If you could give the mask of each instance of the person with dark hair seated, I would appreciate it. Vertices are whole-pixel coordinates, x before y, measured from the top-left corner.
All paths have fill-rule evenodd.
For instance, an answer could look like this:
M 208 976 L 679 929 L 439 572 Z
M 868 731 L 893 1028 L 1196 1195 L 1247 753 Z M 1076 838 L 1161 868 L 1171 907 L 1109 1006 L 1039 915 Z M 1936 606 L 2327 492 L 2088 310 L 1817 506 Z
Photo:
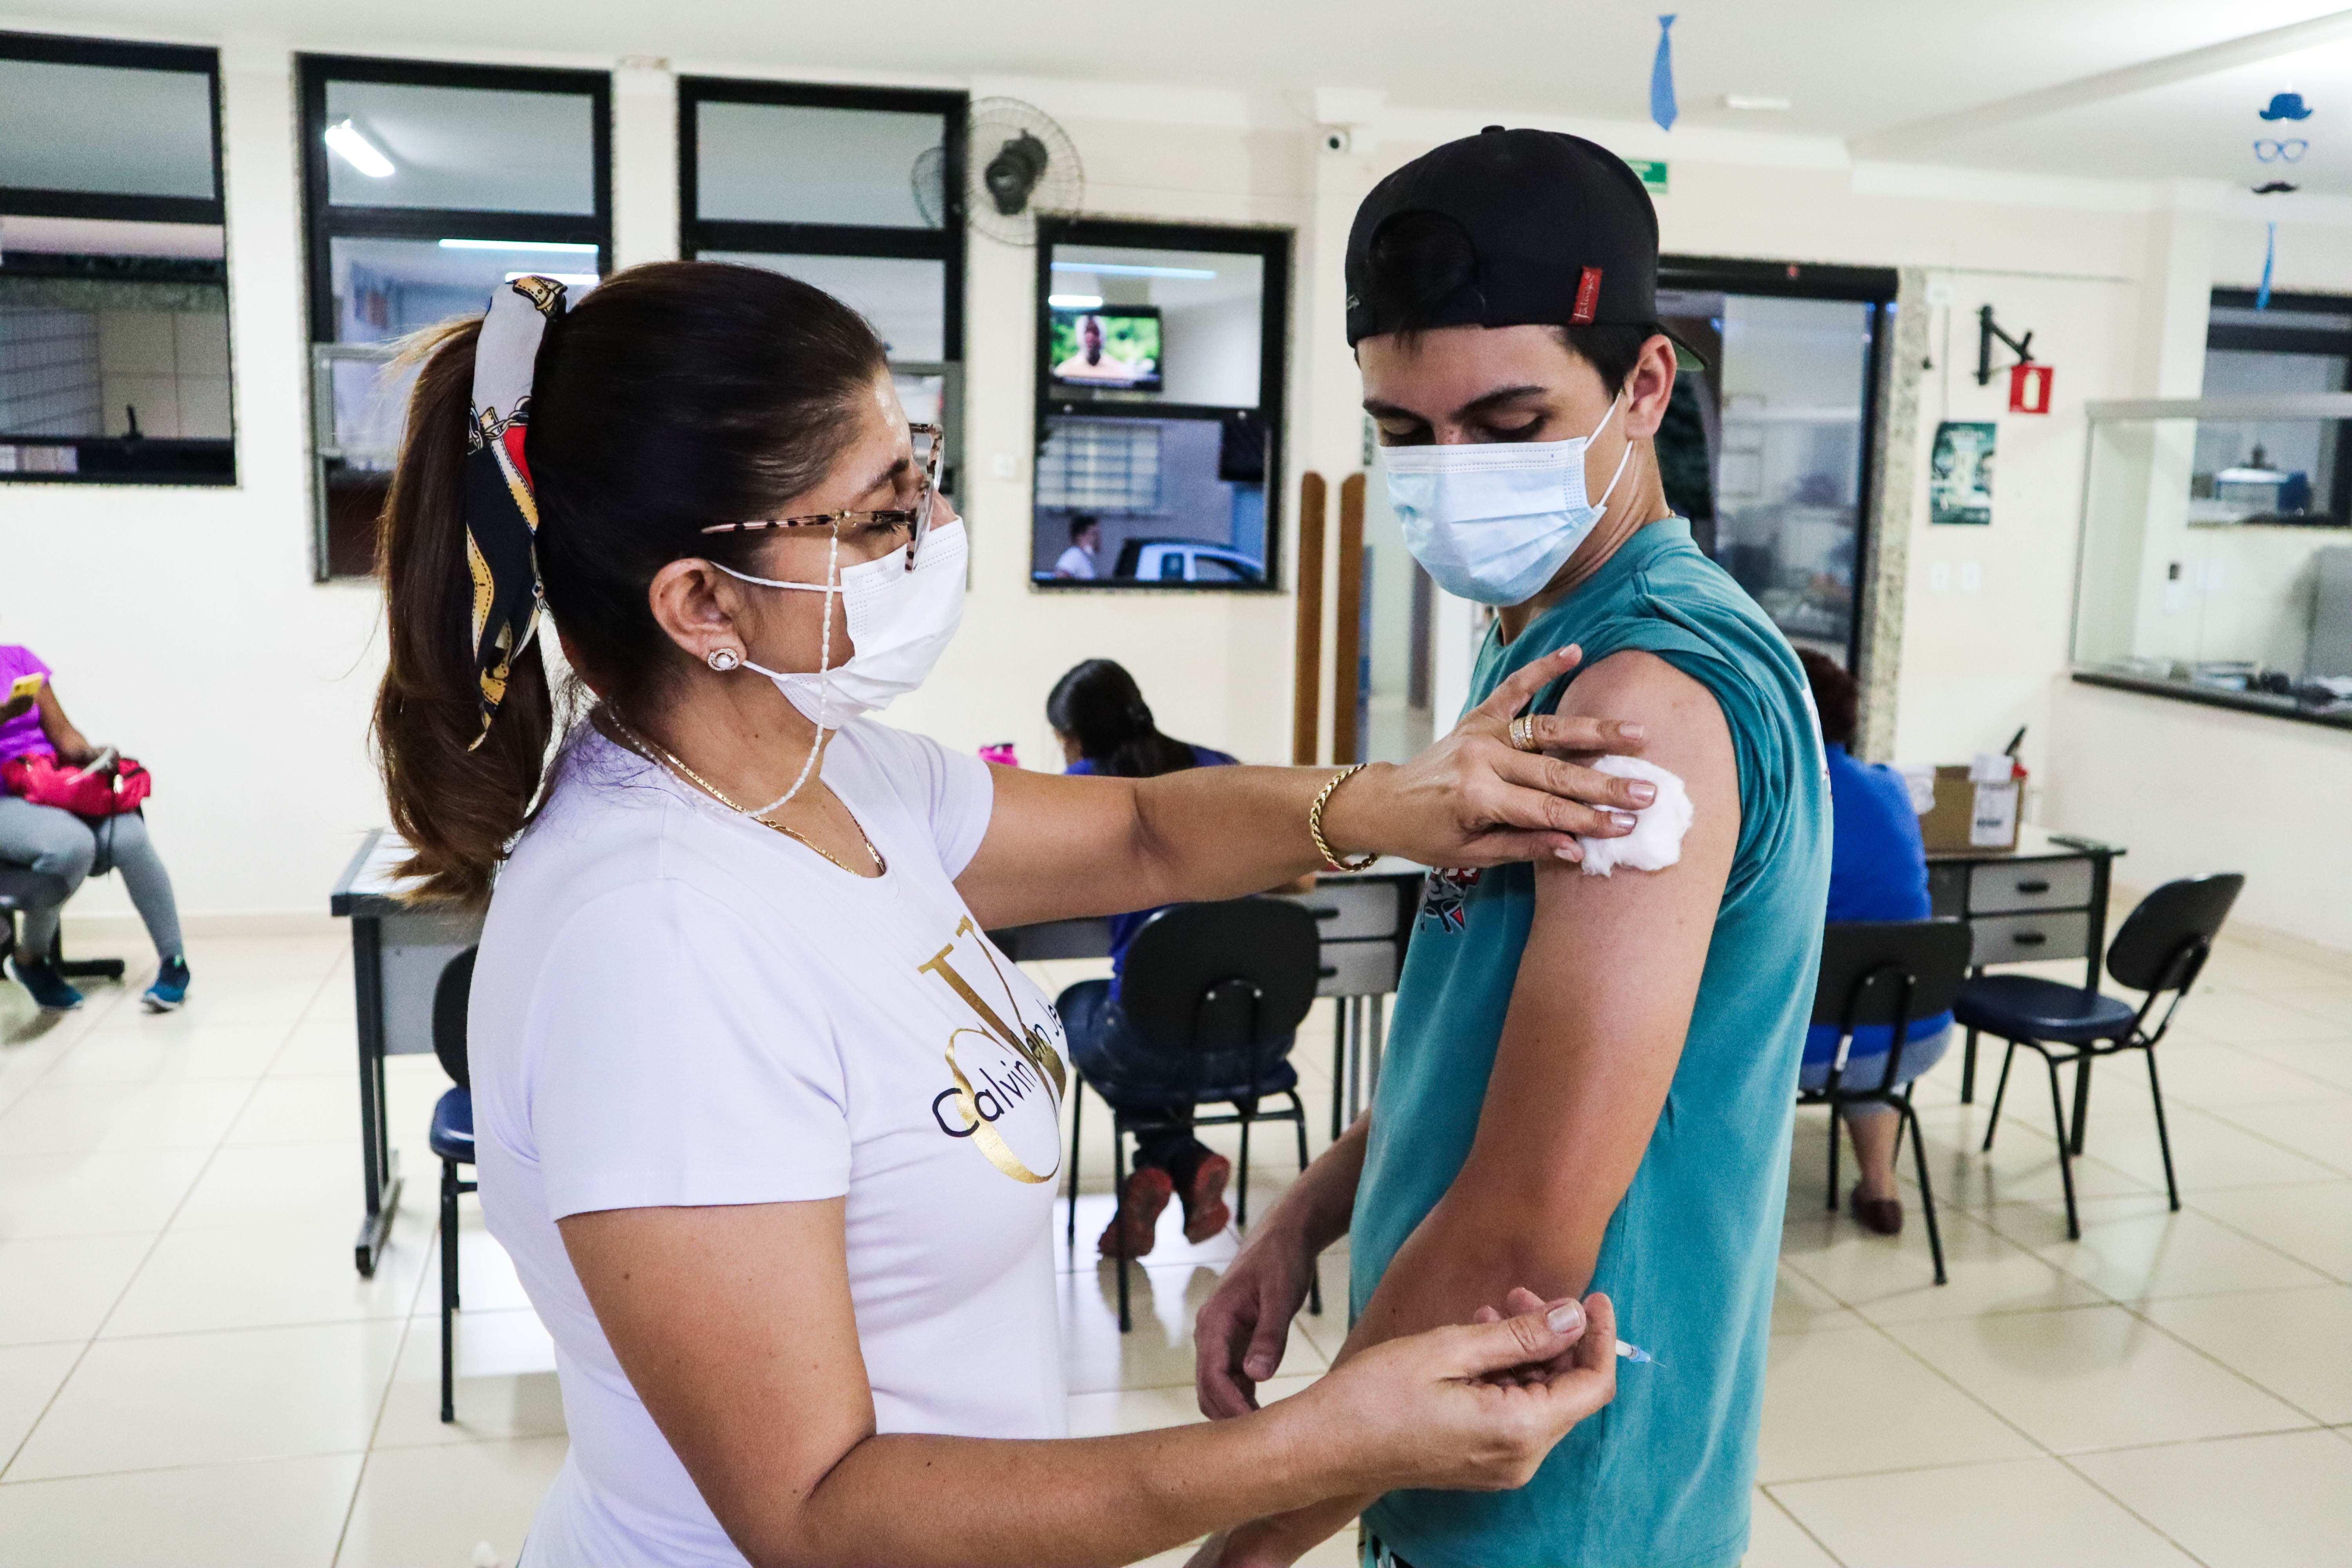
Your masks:
M 1057 681 L 1046 702 L 1048 720 L 1062 745 L 1069 773 L 1149 778 L 1190 768 L 1235 764 L 1229 753 L 1172 739 L 1160 732 L 1132 676 L 1115 661 L 1092 658 L 1075 667 Z M 1203 1145 L 1193 1133 L 1192 1105 L 1170 1107 L 1160 1125 L 1142 1130 L 1117 1212 L 1097 1242 L 1101 1256 L 1123 1255 L 1138 1258 L 1151 1252 L 1158 1220 L 1172 1195 L 1181 1198 L 1186 1239 L 1198 1244 L 1221 1232 L 1231 1219 L 1224 1195 L 1231 1161 Z M 1157 908 L 1112 917 L 1112 977 L 1081 982 L 1064 990 L 1055 1003 L 1069 1037 L 1072 1058 L 1083 1074 L 1098 1083 L 1161 1087 L 1182 1083 L 1205 1068 L 1214 1082 L 1241 1082 L 1252 1072 L 1248 1053 L 1234 1053 L 1232 1062 L 1170 1057 L 1143 1040 L 1131 1027 L 1118 1001 L 1125 951 Z
M 1824 655 L 1799 650 L 1819 710 L 1832 796 L 1832 862 L 1825 918 L 1828 922 L 1925 921 L 1931 913 L 1923 837 L 1905 779 L 1886 765 L 1860 763 L 1848 752 L 1856 723 L 1858 687 L 1851 675 Z M 1859 1102 L 1841 1109 L 1861 1173 L 1850 1200 L 1854 1216 L 1869 1229 L 1887 1236 L 1900 1233 L 1904 1216 L 1893 1167 L 1900 1119 L 1891 1106 Z M 1897 1086 L 1909 1083 L 1939 1062 L 1948 1049 L 1952 1016 L 1948 1011 L 1913 1022 L 1906 1033 Z M 1892 1040 L 1890 1025 L 1857 1027 L 1840 1081 L 1849 1086 L 1875 1087 L 1882 1081 Z M 1813 1025 L 1807 1035 L 1800 1085 L 1806 1089 L 1823 1089 L 1836 1051 L 1838 1030 L 1833 1025 Z

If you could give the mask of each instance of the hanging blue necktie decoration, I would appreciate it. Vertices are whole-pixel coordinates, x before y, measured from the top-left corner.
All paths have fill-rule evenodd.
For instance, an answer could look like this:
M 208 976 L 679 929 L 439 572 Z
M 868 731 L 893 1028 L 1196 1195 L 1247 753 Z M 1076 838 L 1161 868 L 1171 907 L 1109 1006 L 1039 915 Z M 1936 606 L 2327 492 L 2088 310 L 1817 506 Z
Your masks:
M 1654 61 L 1650 90 L 1652 118 L 1661 130 L 1670 131 L 1678 115 L 1673 75 L 1673 59 L 1670 30 L 1677 14 L 1665 14 L 1659 16 L 1661 32 Z
M 2265 260 L 2258 290 L 2255 307 L 2258 310 L 2266 310 L 2271 293 L 2277 224 L 2275 220 L 2268 222 Z

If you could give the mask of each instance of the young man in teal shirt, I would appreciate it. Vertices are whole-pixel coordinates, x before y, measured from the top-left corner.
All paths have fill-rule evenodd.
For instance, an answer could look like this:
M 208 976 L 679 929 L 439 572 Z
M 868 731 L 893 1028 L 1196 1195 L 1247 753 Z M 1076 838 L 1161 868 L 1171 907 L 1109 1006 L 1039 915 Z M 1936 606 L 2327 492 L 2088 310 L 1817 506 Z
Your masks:
M 1608 1291 L 1625 1336 L 1658 1358 L 1623 1370 L 1615 1404 L 1571 1432 L 1525 1489 L 1496 1494 L 1406 1492 L 1340 1501 L 1234 1532 L 1203 1555 L 1223 1563 L 1286 1564 L 1362 1508 L 1369 1560 L 1414 1568 L 1730 1568 L 1744 1556 L 1794 1091 L 1818 962 L 1830 858 L 1830 796 L 1805 676 L 1786 639 L 1670 513 L 1650 445 L 1675 388 L 1676 350 L 1655 324 L 1656 217 L 1622 160 L 1572 136 L 1496 128 L 1436 150 L 1384 180 L 1360 210 L 1348 253 L 1349 324 L 1409 546 L 1443 587 L 1497 606 L 1472 684 L 1474 704 L 1515 669 L 1567 643 L 1581 645 L 1583 664 L 1534 708 L 1640 725 L 1639 755 L 1682 782 L 1695 811 L 1672 864 L 1596 876 L 1570 862 L 1431 877 L 1373 1108 L 1258 1225 L 1199 1321 L 1201 1402 L 1213 1416 L 1237 1413 L 1275 1369 L 1318 1253 L 1349 1232 L 1353 1327 L 1342 1359 L 1376 1342 L 1539 1295 Z

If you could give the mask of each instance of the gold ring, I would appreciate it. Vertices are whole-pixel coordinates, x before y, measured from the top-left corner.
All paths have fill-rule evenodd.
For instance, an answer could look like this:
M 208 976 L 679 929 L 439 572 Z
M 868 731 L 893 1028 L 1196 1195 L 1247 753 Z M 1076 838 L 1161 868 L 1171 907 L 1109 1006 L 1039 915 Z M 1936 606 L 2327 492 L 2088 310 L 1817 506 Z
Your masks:
M 1538 752 L 1543 749 L 1534 733 L 1534 715 L 1523 714 L 1514 719 L 1509 725 L 1510 742 L 1516 749 L 1527 752 Z

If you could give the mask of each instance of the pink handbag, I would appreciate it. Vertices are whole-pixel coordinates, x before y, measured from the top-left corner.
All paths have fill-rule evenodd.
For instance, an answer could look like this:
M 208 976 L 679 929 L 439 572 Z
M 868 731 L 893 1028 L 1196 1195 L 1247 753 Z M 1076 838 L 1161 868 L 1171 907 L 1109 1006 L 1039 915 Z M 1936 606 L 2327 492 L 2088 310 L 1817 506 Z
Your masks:
M 86 771 L 65 767 L 54 754 L 41 753 L 13 758 L 0 764 L 0 787 L 34 804 L 57 807 L 87 817 L 105 817 L 135 812 L 152 792 L 152 778 L 136 760 L 121 756 L 109 762 L 103 757 Z

